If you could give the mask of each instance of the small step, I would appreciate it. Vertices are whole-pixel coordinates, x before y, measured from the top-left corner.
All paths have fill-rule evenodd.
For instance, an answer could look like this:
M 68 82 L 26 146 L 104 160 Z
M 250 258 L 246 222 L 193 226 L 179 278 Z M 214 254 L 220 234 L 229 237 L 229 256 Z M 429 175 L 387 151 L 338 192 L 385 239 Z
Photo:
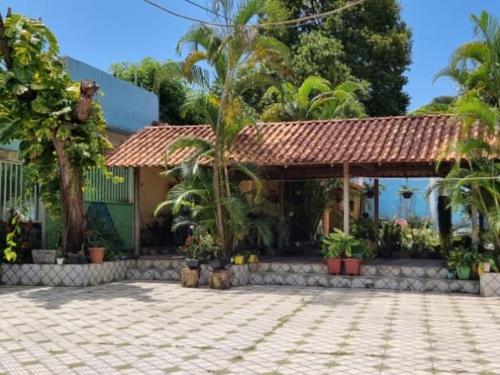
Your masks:
M 452 293 L 464 293 L 479 294 L 479 282 L 472 280 L 426 279 L 414 277 L 382 276 L 360 276 L 354 277 L 329 275 L 325 273 L 305 273 L 275 272 L 254 272 L 250 274 L 250 284 L 261 285 L 280 285 L 343 288 L 378 289 L 408 291 L 429 292 Z
M 362 264 L 361 273 L 364 276 L 393 277 L 405 277 L 431 279 L 446 279 L 447 273 L 447 269 L 440 266 L 389 265 L 379 264 L 374 265 L 370 264 Z M 253 269 L 256 272 L 266 272 L 300 274 L 327 274 L 327 269 L 326 264 L 322 263 L 293 263 L 271 262 L 263 262 L 255 265 Z

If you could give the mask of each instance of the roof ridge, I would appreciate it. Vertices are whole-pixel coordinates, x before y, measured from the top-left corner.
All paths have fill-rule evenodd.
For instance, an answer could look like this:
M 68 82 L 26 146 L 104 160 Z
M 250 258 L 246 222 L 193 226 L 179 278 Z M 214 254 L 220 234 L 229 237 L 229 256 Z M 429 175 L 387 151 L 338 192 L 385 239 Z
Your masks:
M 380 116 L 345 118 L 322 119 L 314 120 L 300 120 L 288 121 L 256 122 L 257 125 L 271 125 L 288 124 L 293 125 L 293 124 L 316 123 L 347 122 L 358 121 L 372 121 L 392 119 L 399 119 L 403 118 L 408 119 L 429 118 L 436 117 L 451 117 L 453 114 L 425 114 L 421 115 L 400 115 Z M 156 128 L 177 128 L 181 127 L 190 128 L 196 128 L 194 127 L 204 128 L 212 126 L 208 124 L 176 124 L 160 123 L 157 125 L 148 125 L 143 129 Z

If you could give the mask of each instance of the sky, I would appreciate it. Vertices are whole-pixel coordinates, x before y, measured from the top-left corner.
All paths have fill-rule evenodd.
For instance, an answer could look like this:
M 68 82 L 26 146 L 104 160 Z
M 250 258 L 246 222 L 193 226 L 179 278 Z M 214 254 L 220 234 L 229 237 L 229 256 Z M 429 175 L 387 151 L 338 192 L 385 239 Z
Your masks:
M 112 63 L 125 61 L 136 62 L 145 57 L 150 56 L 160 60 L 181 58 L 174 52 L 177 40 L 192 26 L 192 22 L 174 17 L 140 0 L 0 0 L 0 11 L 4 14 L 8 6 L 13 8 L 14 12 L 42 19 L 56 35 L 59 41 L 61 54 L 70 56 L 106 71 Z M 450 57 L 455 48 L 464 43 L 473 39 L 472 25 L 469 19 L 470 14 L 485 10 L 500 17 L 500 0 L 400 0 L 403 19 L 411 29 L 413 34 L 412 64 L 406 73 L 409 82 L 404 90 L 411 96 L 410 110 L 415 109 L 439 95 L 454 95 L 456 89 L 450 81 L 443 79 L 433 82 L 434 74 L 447 65 Z M 160 4 L 178 12 L 198 18 L 210 19 L 205 11 L 196 8 L 182 0 L 155 0 Z M 207 0 L 197 0 L 199 4 L 206 5 Z

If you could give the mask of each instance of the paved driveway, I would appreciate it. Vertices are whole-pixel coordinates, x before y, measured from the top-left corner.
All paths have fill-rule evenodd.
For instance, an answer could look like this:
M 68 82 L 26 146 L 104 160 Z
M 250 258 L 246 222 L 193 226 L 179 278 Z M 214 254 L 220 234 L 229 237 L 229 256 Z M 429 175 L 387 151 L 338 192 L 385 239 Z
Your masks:
M 500 374 L 500 300 L 467 296 L 283 287 L 256 286 L 220 291 L 205 289 L 183 289 L 177 284 L 154 282 L 125 282 L 81 289 L 59 288 L 0 287 L 0 373 L 15 374 L 128 374 L 203 373 L 226 374 L 233 373 L 308 374 Z

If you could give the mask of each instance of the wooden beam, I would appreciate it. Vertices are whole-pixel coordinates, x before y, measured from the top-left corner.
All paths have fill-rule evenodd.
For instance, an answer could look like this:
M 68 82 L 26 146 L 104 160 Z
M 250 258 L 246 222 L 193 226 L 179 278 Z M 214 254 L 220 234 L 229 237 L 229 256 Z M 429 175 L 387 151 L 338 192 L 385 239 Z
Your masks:
M 133 228 L 134 232 L 134 254 L 137 259 L 140 254 L 140 228 L 141 224 L 140 203 L 140 168 L 134 168 L 133 174 L 134 176 L 134 224 Z
M 343 230 L 345 234 L 349 234 L 349 221 L 350 217 L 349 186 L 349 163 L 343 163 Z
M 374 221 L 375 239 L 378 243 L 379 235 L 379 184 L 379 179 L 375 177 L 373 186 L 374 194 Z

